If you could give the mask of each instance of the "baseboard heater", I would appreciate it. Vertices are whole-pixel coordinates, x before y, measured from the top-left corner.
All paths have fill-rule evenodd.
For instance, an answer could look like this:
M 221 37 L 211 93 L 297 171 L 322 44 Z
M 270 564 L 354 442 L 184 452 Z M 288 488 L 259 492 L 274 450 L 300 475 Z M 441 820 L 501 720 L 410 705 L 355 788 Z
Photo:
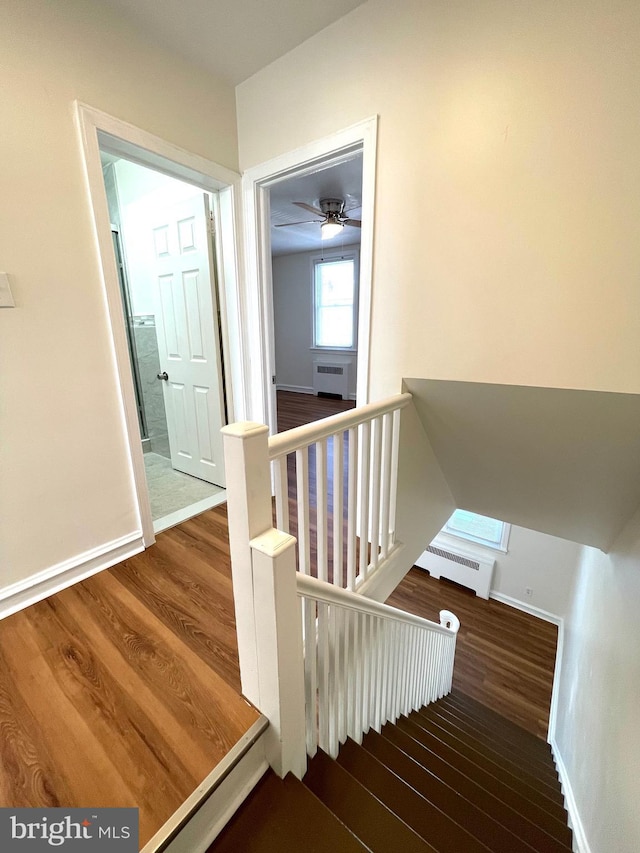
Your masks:
M 438 579 L 442 577 L 456 582 L 475 591 L 478 596 L 488 599 L 490 591 L 495 559 L 466 556 L 431 544 L 416 561 L 416 565 L 428 571 L 431 576 Z
M 314 360 L 313 377 L 313 386 L 315 395 L 331 395 L 344 399 L 348 399 L 349 389 L 349 364 L 316 359 Z

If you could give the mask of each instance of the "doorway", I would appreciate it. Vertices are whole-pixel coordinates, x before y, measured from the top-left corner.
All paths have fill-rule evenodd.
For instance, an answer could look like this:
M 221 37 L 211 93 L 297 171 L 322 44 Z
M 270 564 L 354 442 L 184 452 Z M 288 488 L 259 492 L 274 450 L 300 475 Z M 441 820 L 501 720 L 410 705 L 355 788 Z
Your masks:
M 349 407 L 348 401 L 355 401 L 358 353 L 358 311 L 360 240 L 362 221 L 362 151 L 356 151 L 349 157 L 301 176 L 290 177 L 275 184 L 269 189 L 274 342 L 278 432 L 289 422 L 292 408 L 299 423 L 308 423 L 317 418 L 319 409 L 329 414 Z
M 224 388 L 218 388 L 226 405 L 226 414 L 229 421 L 247 419 L 247 390 L 244 380 L 244 337 L 238 236 L 240 225 L 238 202 L 241 181 L 239 174 L 206 158 L 178 147 L 153 134 L 76 100 L 75 107 L 78 128 L 85 161 L 88 199 L 93 213 L 94 232 L 103 278 L 113 345 L 114 367 L 118 378 L 123 429 L 130 460 L 131 488 L 137 506 L 142 544 L 147 547 L 155 542 L 155 533 L 162 527 L 152 519 L 141 433 L 138 401 L 135 391 L 121 288 L 114 249 L 111 219 L 100 152 L 143 166 L 162 175 L 182 181 L 200 193 L 208 193 L 213 206 L 214 220 L 217 226 L 215 236 L 215 271 L 219 285 L 218 316 L 212 315 L 220 331 L 221 367 L 224 363 Z M 206 506 L 201 503 L 189 506 L 188 516 L 204 510 Z M 159 370 L 180 385 L 172 364 L 172 372 L 165 368 Z M 183 520 L 173 516 L 163 527 Z M 202 393 L 197 400 L 201 407 L 207 397 Z
M 246 171 L 242 177 L 246 241 L 247 299 L 250 343 L 246 344 L 250 350 L 260 349 L 260 357 L 253 360 L 249 366 L 249 395 L 247 401 L 252 420 L 268 423 L 272 433 L 277 431 L 277 386 L 271 246 L 270 195 L 282 182 L 324 171 L 360 156 L 362 164 L 362 185 L 357 332 L 356 399 L 358 406 L 369 402 L 370 329 L 376 158 L 377 121 L 374 117 L 262 164 Z
M 101 159 L 122 302 L 151 513 L 155 533 L 224 500 L 224 476 L 220 430 L 226 421 L 212 222 L 213 208 L 211 195 L 189 184 L 101 149 Z

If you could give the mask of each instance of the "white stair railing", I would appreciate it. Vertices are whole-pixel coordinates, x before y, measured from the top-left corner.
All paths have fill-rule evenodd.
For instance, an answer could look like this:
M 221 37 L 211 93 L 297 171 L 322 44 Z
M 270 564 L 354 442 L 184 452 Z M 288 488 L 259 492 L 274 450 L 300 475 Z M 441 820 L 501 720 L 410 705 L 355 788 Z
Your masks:
M 364 733 L 449 691 L 458 622 L 453 614 L 442 611 L 443 626 L 424 620 L 326 582 L 329 572 L 328 514 L 341 519 L 340 506 L 346 509 L 346 537 L 334 555 L 337 577 L 346 564 L 348 584 L 358 589 L 372 575 L 384 579 L 385 564 L 402 558 L 402 546 L 394 540 L 399 412 L 412 400 L 408 393 L 268 439 L 267 427 L 253 423 L 237 423 L 224 428 L 229 534 L 241 680 L 244 695 L 270 719 L 264 745 L 269 763 L 282 777 L 289 771 L 300 777 L 305 773 L 307 752 L 313 754 L 319 745 L 333 755 L 347 735 L 359 741 Z M 315 448 L 318 543 L 318 579 L 296 571 L 296 540 L 290 533 L 295 529 L 301 539 L 297 554 L 311 552 L 311 506 L 308 463 L 312 444 Z M 301 483 L 294 500 L 296 527 L 289 523 L 286 456 L 296 453 L 296 480 Z M 274 528 L 271 489 L 270 460 L 276 462 L 277 514 L 286 531 Z M 333 482 L 345 485 L 334 494 L 326 476 L 328 441 L 334 453 Z M 349 446 L 348 482 L 344 484 L 342 453 L 346 433 Z M 335 530 L 334 542 L 340 542 L 340 530 Z M 311 561 L 303 564 L 311 572 Z
M 400 411 L 412 401 L 411 394 L 399 394 L 380 403 L 371 404 L 305 425 L 271 437 L 268 441 L 269 455 L 273 468 L 276 502 L 276 524 L 278 528 L 298 538 L 297 563 L 299 571 L 353 591 L 384 566 L 396 547 L 395 524 Z M 315 553 L 312 547 L 312 530 L 315 537 Z
M 451 688 L 456 638 L 460 623 L 455 615 L 445 610 L 440 612 L 441 625 L 308 577 L 298 576 L 297 588 L 302 604 L 304 647 L 306 738 L 307 755 L 313 756 L 319 747 L 333 757 L 337 756 L 340 745 L 349 737 L 359 742 L 370 727 L 379 732 L 382 726 L 445 695 Z

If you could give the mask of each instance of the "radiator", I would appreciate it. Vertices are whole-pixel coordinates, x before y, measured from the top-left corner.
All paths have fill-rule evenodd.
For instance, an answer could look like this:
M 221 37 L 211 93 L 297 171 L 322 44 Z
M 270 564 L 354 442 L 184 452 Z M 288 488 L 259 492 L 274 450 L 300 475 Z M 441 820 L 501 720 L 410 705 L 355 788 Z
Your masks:
M 349 392 L 349 363 L 316 359 L 318 360 L 314 360 L 313 373 L 313 388 L 316 395 L 323 393 L 341 396 L 342 399 L 347 399 Z
M 475 591 L 478 596 L 488 599 L 490 590 L 495 560 L 490 558 L 465 556 L 435 545 L 430 545 L 416 561 L 416 565 L 428 571 L 432 577 L 437 578 L 443 577 L 456 582 Z

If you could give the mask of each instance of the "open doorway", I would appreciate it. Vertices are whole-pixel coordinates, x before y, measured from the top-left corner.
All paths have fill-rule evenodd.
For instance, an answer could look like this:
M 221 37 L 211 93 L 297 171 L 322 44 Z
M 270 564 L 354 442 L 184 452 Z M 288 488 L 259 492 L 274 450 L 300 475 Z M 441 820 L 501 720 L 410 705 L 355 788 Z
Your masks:
M 285 385 L 286 374 L 278 376 L 276 361 L 273 272 L 270 206 L 277 197 L 278 186 L 289 181 L 326 173 L 330 178 L 332 168 L 351 161 L 361 161 L 361 228 L 359 228 L 357 313 L 357 356 L 354 367 L 357 405 L 365 405 L 369 400 L 369 381 L 373 247 L 376 159 L 377 119 L 373 117 L 247 170 L 242 177 L 245 227 L 246 266 L 247 346 L 256 355 L 248 365 L 247 402 L 251 420 L 269 423 L 272 432 L 277 432 L 277 384 Z M 330 196 L 324 194 L 328 186 L 317 190 L 317 204 L 309 204 L 310 209 L 290 205 L 285 222 L 275 224 L 287 225 L 292 222 L 291 211 L 295 212 L 298 220 L 327 218 L 324 210 L 333 213 L 336 205 L 343 214 L 348 203 L 340 189 Z M 309 224 L 305 222 L 301 228 L 319 230 L 319 222 Z M 347 218 L 356 214 L 355 209 L 347 214 Z M 333 369 L 336 365 L 324 365 L 325 369 Z M 341 249 L 339 237 L 336 249 Z M 313 376 L 307 386 L 312 387 Z M 317 231 L 314 240 L 319 243 Z
M 357 151 L 341 162 L 326 164 L 309 173 L 280 181 L 270 188 L 270 210 L 277 426 L 278 432 L 355 406 L 358 350 L 358 311 L 362 190 L 362 151 Z
M 151 513 L 155 533 L 225 500 L 224 476 L 220 428 L 226 421 L 212 222 L 213 208 L 211 193 L 101 149 L 101 160 L 120 287 Z

